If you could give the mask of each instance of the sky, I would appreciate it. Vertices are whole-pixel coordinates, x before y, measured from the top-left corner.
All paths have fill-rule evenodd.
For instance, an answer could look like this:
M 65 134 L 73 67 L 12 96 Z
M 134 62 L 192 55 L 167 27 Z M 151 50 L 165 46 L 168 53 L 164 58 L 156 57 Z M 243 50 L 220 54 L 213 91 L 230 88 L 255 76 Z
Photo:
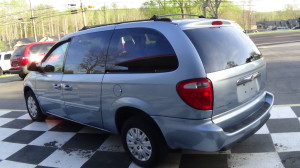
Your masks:
M 248 10 L 250 6 L 252 10 L 263 12 L 282 10 L 286 7 L 286 5 L 290 4 L 299 9 L 300 9 L 300 0 L 231 0 L 229 1 L 233 1 Z M 129 7 L 140 7 L 140 5 L 146 0 L 81 0 L 83 4 L 87 6 L 90 5 L 94 5 L 98 7 L 105 5 L 110 5 L 114 2 L 115 3 L 120 7 L 126 6 Z M 80 0 L 31 0 L 33 6 L 43 3 L 44 4 L 48 4 L 60 9 L 63 9 L 69 6 L 67 5 L 76 3 L 78 5 L 80 4 Z
M 263 12 L 276 11 L 285 9 L 286 5 L 292 5 L 297 8 L 300 9 L 300 0 L 252 0 L 250 1 L 251 7 L 252 9 L 256 11 Z M 238 2 L 237 3 L 242 4 L 244 4 L 240 2 L 242 1 L 244 2 L 244 0 L 234 0 Z M 250 2 L 248 1 L 245 2 Z M 245 3 L 247 4 L 249 3 Z

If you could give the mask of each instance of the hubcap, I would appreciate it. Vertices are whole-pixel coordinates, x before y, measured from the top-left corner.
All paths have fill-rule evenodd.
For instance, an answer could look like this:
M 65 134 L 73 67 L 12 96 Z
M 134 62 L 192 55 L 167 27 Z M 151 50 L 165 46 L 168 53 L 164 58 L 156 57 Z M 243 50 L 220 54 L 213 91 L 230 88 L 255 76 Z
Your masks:
M 31 114 L 31 116 L 35 118 L 37 115 L 37 106 L 35 101 L 33 97 L 29 96 L 27 102 L 28 109 L 30 114 Z
M 129 149 L 129 150 L 134 157 L 140 161 L 147 161 L 151 157 L 152 151 L 152 147 L 149 139 L 145 133 L 141 130 L 137 128 L 132 128 L 128 130 L 126 138 L 126 142 Z

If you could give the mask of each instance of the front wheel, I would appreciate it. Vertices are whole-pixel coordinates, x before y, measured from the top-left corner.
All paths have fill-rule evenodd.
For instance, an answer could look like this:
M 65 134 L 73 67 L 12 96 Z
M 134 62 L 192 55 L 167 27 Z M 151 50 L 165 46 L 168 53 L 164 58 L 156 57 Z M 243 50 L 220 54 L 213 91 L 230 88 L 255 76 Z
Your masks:
M 125 150 L 136 164 L 143 167 L 153 167 L 167 155 L 167 147 L 162 136 L 160 135 L 159 130 L 154 127 L 152 123 L 140 117 L 133 117 L 126 121 L 122 129 L 122 140 Z
M 25 96 L 26 104 L 27 109 L 29 114 L 32 119 L 32 120 L 37 121 L 44 121 L 46 117 L 47 116 L 43 114 L 41 110 L 38 102 L 33 92 L 32 91 L 28 91 Z

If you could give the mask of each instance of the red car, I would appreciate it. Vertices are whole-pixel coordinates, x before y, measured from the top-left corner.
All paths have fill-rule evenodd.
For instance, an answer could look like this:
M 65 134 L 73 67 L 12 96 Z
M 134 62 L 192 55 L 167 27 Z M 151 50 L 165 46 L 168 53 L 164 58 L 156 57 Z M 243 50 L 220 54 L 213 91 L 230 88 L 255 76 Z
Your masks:
M 50 49 L 56 42 L 54 41 L 49 41 L 45 42 L 36 42 L 20 46 L 13 52 L 11 60 L 11 67 L 9 71 L 10 73 L 15 74 L 19 74 L 20 78 L 24 79 L 28 73 L 27 66 L 29 63 L 34 62 L 39 63 Z

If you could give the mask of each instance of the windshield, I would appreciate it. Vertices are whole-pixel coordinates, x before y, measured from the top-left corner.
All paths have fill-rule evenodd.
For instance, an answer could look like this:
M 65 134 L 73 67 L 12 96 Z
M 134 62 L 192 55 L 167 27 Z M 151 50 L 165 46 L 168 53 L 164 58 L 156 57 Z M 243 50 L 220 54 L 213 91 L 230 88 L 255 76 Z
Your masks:
M 184 31 L 190 39 L 194 45 L 203 63 L 206 73 L 209 73 L 231 68 L 237 66 L 245 64 L 261 58 L 261 54 L 255 45 L 249 37 L 242 32 L 233 27 L 216 27 L 212 28 L 205 28 L 189 29 Z

